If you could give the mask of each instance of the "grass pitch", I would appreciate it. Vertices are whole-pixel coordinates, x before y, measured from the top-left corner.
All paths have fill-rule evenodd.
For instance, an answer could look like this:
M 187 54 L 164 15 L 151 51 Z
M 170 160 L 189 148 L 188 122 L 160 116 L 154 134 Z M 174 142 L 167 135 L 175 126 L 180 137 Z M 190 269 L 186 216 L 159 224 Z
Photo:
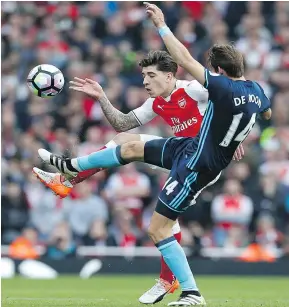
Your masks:
M 144 291 L 152 286 L 154 282 L 154 276 L 133 276 L 119 275 L 117 276 L 97 276 L 87 280 L 83 280 L 75 276 L 67 276 L 52 280 L 31 280 L 18 277 L 18 278 L 7 280 L 2 280 L 2 306 L 12 307 L 57 306 L 82 306 L 121 307 L 144 306 L 138 302 L 138 298 Z M 289 278 L 251 277 L 227 277 L 197 277 L 198 284 L 206 300 L 208 307 L 289 307 Z M 166 306 L 168 302 L 177 297 L 180 292 L 176 291 L 173 295 L 169 295 L 161 302 L 155 305 L 159 307 Z

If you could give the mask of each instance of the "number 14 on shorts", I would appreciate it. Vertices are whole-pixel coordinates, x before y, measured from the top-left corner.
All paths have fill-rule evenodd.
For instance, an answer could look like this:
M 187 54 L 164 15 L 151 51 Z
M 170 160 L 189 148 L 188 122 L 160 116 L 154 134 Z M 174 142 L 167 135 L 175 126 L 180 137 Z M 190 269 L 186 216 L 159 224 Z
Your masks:
M 164 186 L 162 190 L 166 189 L 165 190 L 167 191 L 166 194 L 167 195 L 171 194 L 174 190 L 177 185 L 178 185 L 178 181 L 176 180 L 170 183 L 170 182 L 172 178 L 173 177 L 169 177 L 165 183 Z

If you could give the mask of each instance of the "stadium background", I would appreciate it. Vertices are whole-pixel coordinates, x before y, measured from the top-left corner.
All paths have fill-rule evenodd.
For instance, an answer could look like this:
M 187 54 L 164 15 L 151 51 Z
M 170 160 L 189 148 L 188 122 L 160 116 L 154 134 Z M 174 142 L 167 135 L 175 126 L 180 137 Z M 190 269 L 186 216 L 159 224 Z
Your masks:
M 77 186 L 71 198 L 60 200 L 38 182 L 31 174 L 33 165 L 47 169 L 37 157 L 37 149 L 43 147 L 57 153 L 68 153 L 73 156 L 86 154 L 101 147 L 115 135 L 102 113 L 98 103 L 80 94 L 69 91 L 67 82 L 75 76 L 93 78 L 101 84 L 113 105 L 125 113 L 141 105 L 148 96 L 143 88 L 138 62 L 149 50 L 164 49 L 163 44 L 153 26 L 146 19 L 141 2 L 3 2 L 1 4 L 2 30 L 1 43 L 2 47 L 1 60 L 2 64 L 1 97 L 2 114 L 1 231 L 2 245 L 11 246 L 6 252 L 13 258 L 38 258 L 37 247 L 41 246 L 45 257 L 52 259 L 64 259 L 75 256 L 77 247 L 81 245 L 94 246 L 152 246 L 146 231 L 158 192 L 167 177 L 164 173 L 154 171 L 142 164 L 134 164 L 108 172 L 102 172 Z M 224 256 L 228 250 L 249 247 L 253 256 L 243 260 L 270 261 L 276 257 L 275 248 L 280 248 L 283 258 L 289 255 L 289 26 L 289 2 L 181 2 L 160 2 L 168 25 L 196 58 L 205 64 L 207 50 L 213 43 L 234 41 L 246 58 L 246 78 L 258 81 L 272 101 L 273 117 L 268 123 L 258 122 L 244 143 L 245 157 L 241 162 L 231 163 L 218 183 L 201 194 L 197 206 L 191 207 L 181 219 L 184 246 L 188 247 L 196 257 L 204 248 L 219 247 Z M 36 65 L 43 63 L 53 64 L 64 72 L 66 85 L 62 93 L 53 100 L 42 100 L 30 94 L 25 82 L 28 72 Z M 133 131 L 164 136 L 171 135 L 170 129 L 159 118 Z M 180 68 L 178 78 L 191 80 L 190 76 Z

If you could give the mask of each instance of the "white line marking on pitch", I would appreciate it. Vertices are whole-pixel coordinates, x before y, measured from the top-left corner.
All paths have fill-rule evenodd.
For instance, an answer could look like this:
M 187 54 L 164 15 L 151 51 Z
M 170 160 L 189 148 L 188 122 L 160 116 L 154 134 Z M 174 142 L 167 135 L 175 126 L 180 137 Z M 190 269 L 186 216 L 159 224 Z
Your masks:
M 83 298 L 74 298 L 76 297 L 70 298 L 56 298 L 46 297 L 48 298 L 40 297 L 8 297 L 5 299 L 16 300 L 45 300 L 58 301 L 62 301 L 66 300 L 66 301 L 70 300 L 74 300 L 91 301 L 108 301 L 108 299 L 102 298 L 89 298 L 91 299 Z

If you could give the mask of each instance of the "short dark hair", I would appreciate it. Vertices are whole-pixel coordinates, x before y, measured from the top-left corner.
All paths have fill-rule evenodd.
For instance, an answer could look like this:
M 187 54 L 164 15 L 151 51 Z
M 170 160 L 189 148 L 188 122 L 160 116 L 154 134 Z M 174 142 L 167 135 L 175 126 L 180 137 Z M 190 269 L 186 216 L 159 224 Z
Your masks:
M 217 73 L 219 67 L 225 71 L 229 77 L 238 78 L 244 76 L 244 58 L 241 52 L 238 51 L 233 44 L 215 44 L 209 49 L 208 56 L 208 63 Z
M 177 72 L 178 67 L 177 63 L 176 63 L 168 52 L 160 50 L 156 51 L 150 51 L 146 57 L 142 59 L 139 63 L 139 66 L 144 67 L 153 66 L 155 65 L 159 71 L 167 72 L 171 72 L 175 76 Z

